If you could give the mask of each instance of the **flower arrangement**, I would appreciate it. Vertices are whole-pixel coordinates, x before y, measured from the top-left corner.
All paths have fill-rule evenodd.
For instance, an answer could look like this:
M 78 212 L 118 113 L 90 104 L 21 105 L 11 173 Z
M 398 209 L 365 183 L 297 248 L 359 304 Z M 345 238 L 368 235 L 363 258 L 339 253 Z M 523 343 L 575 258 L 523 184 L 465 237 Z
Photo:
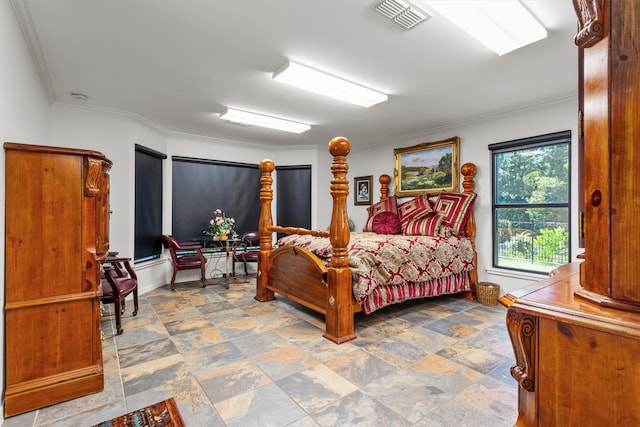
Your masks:
M 235 219 L 231 217 L 227 217 L 219 208 L 213 211 L 214 217 L 210 220 L 208 229 L 202 232 L 213 237 L 214 239 L 225 240 L 230 237 L 234 238 L 238 235 L 234 228 L 235 226 Z

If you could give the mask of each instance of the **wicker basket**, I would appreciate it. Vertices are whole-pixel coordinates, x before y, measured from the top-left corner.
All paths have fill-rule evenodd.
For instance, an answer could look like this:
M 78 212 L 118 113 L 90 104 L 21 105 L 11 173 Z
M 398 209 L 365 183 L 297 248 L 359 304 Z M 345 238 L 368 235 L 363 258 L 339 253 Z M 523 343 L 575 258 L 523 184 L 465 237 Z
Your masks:
M 497 305 L 497 299 L 499 295 L 500 287 L 497 283 L 483 282 L 477 283 L 477 299 L 481 304 L 492 305 Z

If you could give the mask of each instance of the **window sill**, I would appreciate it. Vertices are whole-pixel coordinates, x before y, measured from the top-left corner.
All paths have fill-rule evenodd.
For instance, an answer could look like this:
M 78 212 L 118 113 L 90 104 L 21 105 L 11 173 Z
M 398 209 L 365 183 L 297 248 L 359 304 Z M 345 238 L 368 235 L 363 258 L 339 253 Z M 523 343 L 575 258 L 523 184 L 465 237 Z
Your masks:
M 163 265 L 166 261 L 161 257 L 157 258 L 155 258 L 147 260 L 141 261 L 137 263 L 134 262 L 134 270 L 137 270 L 135 271 L 151 268 L 159 265 Z
M 537 281 L 542 280 L 548 277 L 548 275 L 541 273 L 539 274 L 520 271 L 507 269 L 497 268 L 488 268 L 484 271 L 491 275 L 504 277 L 514 279 Z

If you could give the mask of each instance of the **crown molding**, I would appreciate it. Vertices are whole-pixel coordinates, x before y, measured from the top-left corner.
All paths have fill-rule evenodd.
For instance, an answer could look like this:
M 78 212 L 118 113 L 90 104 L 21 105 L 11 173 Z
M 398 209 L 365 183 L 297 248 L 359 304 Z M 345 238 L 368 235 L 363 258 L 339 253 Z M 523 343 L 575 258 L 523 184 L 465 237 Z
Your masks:
M 11 5 L 24 38 L 36 68 L 42 85 L 49 102 L 53 103 L 56 99 L 52 81 L 48 69 L 33 22 L 31 13 L 26 0 L 10 0 Z
M 102 113 L 117 115 L 126 117 L 130 119 L 135 120 L 142 124 L 163 134 L 167 135 L 171 132 L 161 125 L 151 120 L 137 114 L 133 112 L 100 106 L 90 105 L 84 105 L 77 103 L 73 103 L 62 101 L 58 101 L 54 100 L 52 103 L 53 106 L 58 105 L 64 106 L 68 108 L 75 108 L 83 110 L 87 110 L 96 111 Z
M 459 128 L 459 127 L 488 121 L 510 116 L 517 113 L 540 110 L 549 106 L 575 100 L 577 103 L 577 93 L 572 93 L 550 99 L 533 104 L 509 108 L 498 111 L 465 118 L 458 121 L 448 123 L 413 133 L 406 134 L 398 136 L 398 140 L 411 140 L 416 138 L 420 138 L 428 136 L 436 132 Z

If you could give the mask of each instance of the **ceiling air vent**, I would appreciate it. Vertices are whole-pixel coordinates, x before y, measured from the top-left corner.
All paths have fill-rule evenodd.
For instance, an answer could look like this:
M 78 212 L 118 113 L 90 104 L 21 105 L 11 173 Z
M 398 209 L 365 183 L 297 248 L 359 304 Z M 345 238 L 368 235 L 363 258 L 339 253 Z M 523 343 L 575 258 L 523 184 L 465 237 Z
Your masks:
M 425 12 L 421 11 L 402 0 L 382 0 L 375 6 L 375 10 L 384 16 L 392 20 L 399 25 L 406 29 L 410 29 L 416 25 L 424 21 L 430 17 Z

